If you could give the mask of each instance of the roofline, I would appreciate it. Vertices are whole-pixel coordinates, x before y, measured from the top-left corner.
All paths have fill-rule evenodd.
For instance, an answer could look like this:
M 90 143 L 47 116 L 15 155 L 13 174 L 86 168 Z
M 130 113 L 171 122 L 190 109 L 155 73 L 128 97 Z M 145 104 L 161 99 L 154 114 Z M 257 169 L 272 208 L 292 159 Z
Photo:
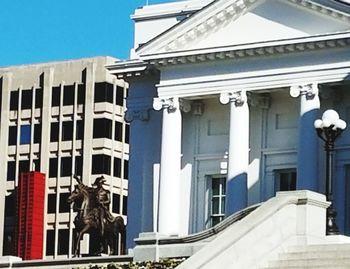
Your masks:
M 176 65 L 188 63 L 192 63 L 239 58 L 254 57 L 259 57 L 269 55 L 276 55 L 286 53 L 290 53 L 302 51 L 312 51 L 324 49 L 346 47 L 350 46 L 350 31 L 332 34 L 328 34 L 302 38 L 286 39 L 274 41 L 269 41 L 239 45 L 218 47 L 207 49 L 202 49 L 174 52 L 153 54 L 145 55 L 136 60 L 121 61 L 111 65 L 105 66 L 108 70 L 119 78 L 135 76 L 139 76 L 144 73 L 155 70 L 158 67 L 169 65 Z
M 105 56 L 98 56 L 82 58 L 73 59 L 59 60 L 47 61 L 43 62 L 31 63 L 25 64 L 27 63 L 21 64 L 16 64 L 5 66 L 0 66 L 0 71 L 5 71 L 8 69 L 20 68 L 35 67 L 41 67 L 53 65 L 61 64 L 69 62 L 75 62 L 88 61 L 100 59 L 106 59 L 106 62 L 117 61 L 119 61 L 119 59 L 115 57 L 107 55 Z
M 207 10 L 214 6 L 220 4 L 221 0 L 215 0 L 206 6 L 194 13 L 190 16 L 167 30 L 163 32 L 136 49 L 136 54 L 142 55 L 143 53 L 147 53 L 147 48 L 151 46 L 156 46 L 152 49 L 161 49 L 167 46 L 170 47 L 178 41 L 190 39 L 191 40 L 194 38 L 191 30 L 195 29 L 195 32 L 201 32 L 201 25 L 204 29 L 213 27 L 211 20 L 214 17 L 213 21 L 217 22 L 221 20 L 222 12 L 217 12 L 215 10 Z M 344 7 L 344 3 L 337 1 L 330 5 L 325 4 L 324 0 L 287 0 L 294 4 L 300 4 L 305 7 L 313 10 L 327 14 L 342 21 L 346 21 L 350 22 L 350 14 L 347 13 L 348 7 L 346 11 L 340 9 L 340 6 Z M 231 16 L 238 16 L 241 13 L 251 9 L 254 5 L 258 4 L 259 0 L 247 0 L 243 3 L 233 0 L 224 3 L 230 7 L 230 12 L 224 11 Z M 199 16 L 204 15 L 206 10 L 210 16 L 205 21 L 201 21 Z M 179 29 L 179 33 L 172 36 L 169 41 L 167 38 L 175 29 Z M 240 9 L 240 13 L 238 15 L 235 10 L 236 5 Z M 195 20 L 194 22 L 190 20 Z
M 315 42 L 330 41 L 334 41 L 342 39 L 350 39 L 350 31 L 346 31 L 342 32 L 328 34 L 324 34 L 305 37 L 300 37 L 289 39 L 285 39 L 269 41 L 257 42 L 237 45 L 223 46 L 211 48 L 195 49 L 170 52 L 159 53 L 139 55 L 140 60 L 149 61 L 160 59 L 172 58 L 188 56 L 202 55 L 221 52 L 239 51 L 244 50 L 264 48 L 272 48 L 280 46 L 285 46 L 311 43 Z

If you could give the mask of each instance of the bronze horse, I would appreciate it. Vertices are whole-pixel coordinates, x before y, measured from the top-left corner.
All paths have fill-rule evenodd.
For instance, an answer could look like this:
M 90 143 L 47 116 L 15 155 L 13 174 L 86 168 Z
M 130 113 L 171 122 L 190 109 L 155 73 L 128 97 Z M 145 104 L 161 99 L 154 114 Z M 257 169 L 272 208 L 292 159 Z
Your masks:
M 125 235 L 126 230 L 123 218 L 120 216 L 114 217 L 113 221 L 105 220 L 103 235 L 100 232 L 101 222 L 99 214 L 100 214 L 96 197 L 94 193 L 94 189 L 83 184 L 75 185 L 75 188 L 67 200 L 70 203 L 74 203 L 74 207 L 77 209 L 78 213 L 74 220 L 74 222 L 76 233 L 76 238 L 74 248 L 74 257 L 80 255 L 80 242 L 84 234 L 87 233 L 94 235 L 98 234 L 100 239 L 99 242 L 99 252 L 95 254 L 100 254 L 104 249 L 109 247 L 109 254 L 114 255 L 118 255 L 118 250 L 119 234 L 121 239 L 120 254 L 125 254 Z

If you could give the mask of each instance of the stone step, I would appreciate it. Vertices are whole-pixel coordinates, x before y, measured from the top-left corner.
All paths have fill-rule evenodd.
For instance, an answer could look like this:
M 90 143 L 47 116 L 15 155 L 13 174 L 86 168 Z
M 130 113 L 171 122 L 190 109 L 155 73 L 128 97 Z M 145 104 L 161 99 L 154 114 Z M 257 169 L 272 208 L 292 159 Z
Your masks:
M 286 253 L 281 253 L 276 260 L 269 261 L 268 266 L 264 269 L 295 269 L 300 268 L 308 269 L 317 268 L 327 268 L 338 269 L 345 268 L 350 269 L 350 244 L 325 244 L 323 245 L 314 245 L 302 246 L 290 247 Z
M 295 266 L 301 268 L 309 268 L 309 266 L 316 267 L 325 266 L 329 266 L 327 267 L 332 268 L 334 266 L 347 266 L 347 268 L 350 268 L 350 257 L 346 257 L 348 258 L 334 258 L 330 259 L 325 258 L 319 259 L 318 258 L 310 259 L 306 258 L 306 259 L 282 260 L 271 261 L 270 260 L 269 265 L 273 267 L 286 267 Z
M 309 265 L 311 266 L 291 266 L 279 267 L 281 266 L 275 267 L 269 266 L 261 269 L 349 269 L 349 266 L 345 265 L 332 265 L 330 268 L 329 265 L 313 266 Z
M 322 251 L 320 252 L 327 251 L 333 251 L 346 250 L 350 251 L 350 244 L 344 243 L 340 244 L 319 244 L 300 246 L 292 246 L 288 248 L 288 252 L 305 252 Z

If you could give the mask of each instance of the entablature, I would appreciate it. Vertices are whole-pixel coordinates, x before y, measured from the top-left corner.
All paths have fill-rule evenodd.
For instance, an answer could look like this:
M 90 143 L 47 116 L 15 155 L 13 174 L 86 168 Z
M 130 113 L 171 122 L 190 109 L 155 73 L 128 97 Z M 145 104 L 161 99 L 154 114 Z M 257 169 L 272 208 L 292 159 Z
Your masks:
M 344 47 L 348 47 L 350 44 L 350 31 L 347 32 L 299 38 L 262 42 L 242 45 L 228 46 L 204 49 L 188 50 L 176 52 L 172 52 L 144 55 L 140 56 L 141 59 L 153 65 L 160 66 L 202 62 L 209 61 L 215 61 L 229 59 L 238 59 L 250 57 L 255 57 L 277 55 L 289 53 L 311 51 L 326 49 L 331 49 Z

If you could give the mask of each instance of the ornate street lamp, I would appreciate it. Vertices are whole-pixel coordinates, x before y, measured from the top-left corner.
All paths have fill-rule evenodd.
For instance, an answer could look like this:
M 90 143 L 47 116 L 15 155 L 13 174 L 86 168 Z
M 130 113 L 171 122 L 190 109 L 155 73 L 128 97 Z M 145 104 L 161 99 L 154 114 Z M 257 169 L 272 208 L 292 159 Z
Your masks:
M 318 119 L 313 123 L 318 135 L 325 143 L 324 147 L 326 154 L 326 195 L 327 199 L 331 204 L 327 211 L 327 216 L 326 231 L 327 235 L 334 235 L 339 234 L 339 231 L 335 221 L 336 215 L 336 211 L 333 207 L 333 194 L 332 189 L 333 169 L 333 165 L 334 147 L 335 141 L 346 127 L 346 122 L 340 119 L 338 113 L 335 111 L 330 109 L 325 111 L 322 116 L 322 119 Z

